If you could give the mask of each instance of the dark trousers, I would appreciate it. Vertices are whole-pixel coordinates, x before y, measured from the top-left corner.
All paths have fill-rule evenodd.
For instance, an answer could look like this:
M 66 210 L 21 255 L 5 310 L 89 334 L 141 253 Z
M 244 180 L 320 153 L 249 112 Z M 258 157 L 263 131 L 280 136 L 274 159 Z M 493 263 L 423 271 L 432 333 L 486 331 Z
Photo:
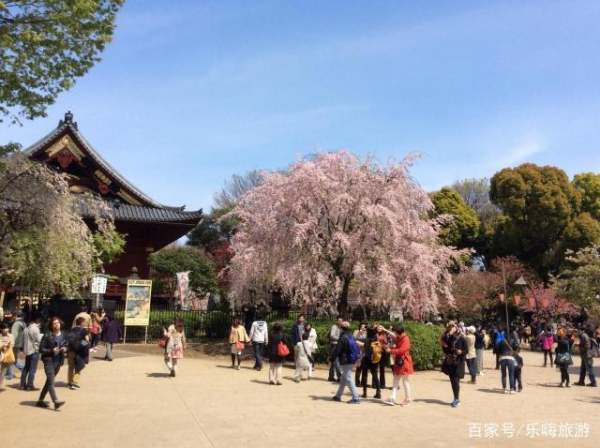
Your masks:
M 34 381 L 39 359 L 39 353 L 33 353 L 33 354 L 26 356 L 25 365 L 22 372 L 20 383 L 21 389 L 28 388 L 34 388 Z
M 522 367 L 516 366 L 514 371 L 515 383 L 516 388 L 520 391 L 523 389 L 522 376 Z
M 548 366 L 547 365 L 547 359 L 549 355 L 550 361 L 550 365 L 552 368 L 553 364 L 553 354 L 551 350 L 544 350 L 544 367 Z
M 366 361 L 364 357 L 364 355 L 360 363 L 356 368 L 355 373 L 355 384 L 358 388 L 362 383 L 361 382 L 362 373 L 363 371 L 363 367 Z
M 460 377 L 456 375 L 449 375 L 449 377 L 451 384 L 452 389 L 454 398 L 454 400 L 459 400 L 460 388 Z
M 240 366 L 241 362 L 241 355 L 235 354 L 231 354 L 232 367 L 233 366 L 235 366 L 237 360 L 237 366 Z
M 255 362 L 254 368 L 258 369 L 262 369 L 263 364 L 263 360 L 262 360 L 264 352 L 264 349 L 265 343 L 253 342 L 253 348 L 254 352 Z
M 568 364 L 560 364 L 561 380 L 561 384 L 565 383 L 568 386 L 570 382 L 570 378 L 568 370 Z
M 59 363 L 56 363 L 51 360 L 46 360 L 48 361 L 44 361 L 44 369 L 46 376 L 46 381 L 40 394 L 39 401 L 43 401 L 47 393 L 49 393 L 52 400 L 54 402 L 58 401 L 54 386 L 55 378 L 58 374 L 61 367 Z
M 499 359 L 500 357 L 499 353 L 496 352 L 495 354 L 496 360 L 496 370 L 500 369 L 500 361 Z
M 334 356 L 334 352 L 336 348 L 336 344 L 330 344 L 330 348 L 329 355 L 330 353 L 329 361 L 330 363 L 328 380 L 330 381 L 339 380 L 341 377 L 341 370 L 339 364 L 336 360 Z
M 475 358 L 470 358 L 472 359 L 467 359 L 466 362 L 469 373 L 471 377 L 471 382 L 475 383 L 476 382 L 477 370 L 477 359 Z
M 383 352 L 382 355 L 379 365 L 379 381 L 381 389 L 386 387 L 385 371 L 388 366 L 389 366 L 390 360 L 390 354 L 386 352 Z
M 585 384 L 585 379 L 587 373 L 591 384 L 596 384 L 596 380 L 595 376 L 593 372 L 593 358 L 583 358 L 582 356 L 581 361 L 579 380 L 579 384 Z
M 515 385 L 515 361 L 507 359 L 501 359 L 500 362 L 501 371 L 502 385 L 503 389 L 507 389 L 507 375 L 508 373 L 509 385 L 511 390 L 516 390 Z
M 363 359 L 362 368 L 362 380 L 363 394 L 365 397 L 367 393 L 368 375 L 369 371 L 372 378 L 372 382 L 373 386 L 376 390 L 377 396 L 380 396 L 380 385 L 378 377 L 378 367 L 379 363 L 374 364 L 369 360 Z

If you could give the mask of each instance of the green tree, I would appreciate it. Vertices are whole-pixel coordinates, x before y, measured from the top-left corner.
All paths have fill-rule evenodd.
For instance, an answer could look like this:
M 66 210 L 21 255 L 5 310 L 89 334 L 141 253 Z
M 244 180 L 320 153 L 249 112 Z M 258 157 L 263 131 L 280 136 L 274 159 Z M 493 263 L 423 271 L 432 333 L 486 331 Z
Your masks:
M 172 245 L 150 255 L 149 260 L 149 264 L 160 281 L 166 285 L 172 295 L 174 294 L 176 283 L 175 273 L 189 271 L 190 288 L 195 291 L 201 293 L 213 292 L 217 290 L 217 279 L 212 261 L 208 258 L 202 250 L 188 246 L 178 246 Z
M 600 223 L 590 215 L 590 213 L 584 212 L 575 217 L 566 227 L 562 237 L 561 244 L 563 250 L 569 249 L 574 251 L 596 244 L 600 244 Z
M 76 79 L 82 76 L 100 59 L 99 55 L 110 41 L 115 27 L 115 17 L 124 0 L 0 0 L 0 86 L 0 123 L 5 116 L 15 123 L 22 117 L 29 119 L 46 115 L 46 108 L 52 104 L 60 93 L 72 87 Z
M 60 293 L 73 297 L 78 295 L 100 260 L 92 233 L 80 213 L 79 201 L 82 197 L 76 197 L 69 192 L 69 185 L 64 177 L 41 164 L 32 162 L 19 153 L 7 155 L 0 160 L 0 277 L 4 284 L 21 286 L 32 292 L 48 295 Z M 113 226 L 106 204 L 92 197 L 86 197 L 86 218 L 94 220 L 98 238 Z
M 600 174 L 588 172 L 575 175 L 573 180 L 573 184 L 580 193 L 581 195 L 581 211 L 589 213 L 595 220 L 600 220 Z
M 444 224 L 440 234 L 440 238 L 443 243 L 447 245 L 459 248 L 467 248 L 475 246 L 479 232 L 480 222 L 476 212 L 470 207 L 465 202 L 459 193 L 452 189 L 448 188 L 443 188 L 439 191 L 430 195 L 434 206 L 434 216 L 440 216 L 445 215 L 451 218 L 448 222 Z
M 565 172 L 558 168 L 527 163 L 514 168 L 506 168 L 495 174 L 491 180 L 490 197 L 493 203 L 500 207 L 505 217 L 499 220 L 494 237 L 497 256 L 515 254 L 520 259 L 530 264 L 541 274 L 545 275 L 550 271 L 557 269 L 559 261 L 557 244 L 572 219 L 577 215 L 580 204 L 580 194 L 570 182 Z
M 600 318 L 600 245 L 596 245 L 581 249 L 576 252 L 571 251 L 567 251 L 566 266 L 557 277 L 553 279 L 552 284 L 559 294 L 575 304 L 586 309 L 588 312 Z

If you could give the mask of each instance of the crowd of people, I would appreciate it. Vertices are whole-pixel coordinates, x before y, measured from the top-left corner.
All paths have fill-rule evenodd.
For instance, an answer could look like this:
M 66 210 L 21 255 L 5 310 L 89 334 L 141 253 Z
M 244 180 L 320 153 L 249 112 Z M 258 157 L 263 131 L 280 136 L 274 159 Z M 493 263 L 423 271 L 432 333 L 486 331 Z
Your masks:
M 17 374 L 21 374 L 17 388 L 23 391 L 41 391 L 35 406 L 42 408 L 50 408 L 45 396 L 49 395 L 56 411 L 66 403 L 58 398 L 55 386 L 55 380 L 66 359 L 67 367 L 67 387 L 72 391 L 80 388 L 81 373 L 89 362 L 90 353 L 98 352 L 98 343 L 104 340 L 106 361 L 113 361 L 112 346 L 121 340 L 122 335 L 120 322 L 107 315 L 101 307 L 94 311 L 87 309 L 77 314 L 68 329 L 58 316 L 47 319 L 43 326 L 41 315 L 37 312 L 29 313 L 28 318 L 22 312 L 8 313 L 0 324 L 0 391 L 4 389 L 4 383 L 17 378 Z M 46 379 L 42 388 L 36 387 L 36 374 L 41 360 Z
M 581 359 L 579 380 L 573 385 L 598 387 L 593 370 L 594 358 L 599 356 L 600 330 L 587 326 L 575 329 L 567 325 L 547 324 L 532 332 L 499 326 L 467 326 L 462 322 L 449 321 L 440 339 L 443 354 L 442 371 L 449 378 L 453 396 L 451 407 L 459 407 L 461 382 L 468 373 L 470 383 L 476 384 L 479 376 L 484 374 L 484 351 L 490 348 L 495 356 L 496 369 L 500 371 L 499 382 L 505 394 L 522 393 L 524 363 L 520 351 L 523 346 L 542 351 L 543 366 L 556 366 L 560 372 L 560 387 L 571 387 L 569 368 L 574 362 L 575 346 Z M 67 387 L 72 390 L 80 389 L 81 373 L 89 361 L 90 353 L 97 351 L 99 341 L 104 341 L 106 361 L 112 361 L 114 344 L 122 339 L 121 325 L 100 308 L 92 312 L 85 310 L 76 315 L 70 329 L 65 329 L 64 323 L 57 317 L 49 318 L 42 330 L 40 314 L 32 313 L 26 323 L 22 312 L 9 316 L 0 325 L 0 389 L 20 371 L 18 388 L 24 391 L 41 391 L 36 405 L 45 408 L 50 407 L 45 399 L 48 393 L 56 410 L 65 404 L 57 396 L 54 381 L 66 359 L 67 365 Z M 367 394 L 369 386 L 374 390 L 373 398 L 390 405 L 408 406 L 412 401 L 410 377 L 414 372 L 410 337 L 400 323 L 386 329 L 382 324 L 362 322 L 353 332 L 349 321 L 339 318 L 328 330 L 328 380 L 338 384 L 333 400 L 340 402 L 347 387 L 351 396 L 349 403 L 358 404 Z M 246 348 L 251 344 L 255 370 L 262 371 L 265 358 L 269 361 L 268 381 L 270 385 L 282 385 L 283 364 L 292 357 L 295 365 L 293 381 L 309 380 L 313 377 L 318 343 L 317 331 L 301 315 L 287 334 L 280 323 L 270 324 L 258 317 L 246 327 L 239 319 L 233 321 L 228 339 L 233 370 L 240 370 Z M 176 319 L 163 333 L 160 343 L 164 350 L 164 359 L 171 376 L 175 377 L 187 346 L 183 319 Z M 41 390 L 34 385 L 40 360 L 47 380 Z M 387 398 L 381 395 L 389 383 L 391 392 Z M 398 396 L 401 387 L 403 391 L 402 401 Z

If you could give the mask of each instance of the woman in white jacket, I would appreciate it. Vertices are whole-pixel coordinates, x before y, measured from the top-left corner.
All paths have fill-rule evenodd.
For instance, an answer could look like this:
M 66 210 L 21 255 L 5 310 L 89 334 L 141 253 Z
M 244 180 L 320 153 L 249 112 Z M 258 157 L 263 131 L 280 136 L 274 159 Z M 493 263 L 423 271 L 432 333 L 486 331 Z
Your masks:
M 295 354 L 295 366 L 296 366 L 294 378 L 295 382 L 300 382 L 302 378 L 302 374 L 304 371 L 308 371 L 308 375 L 307 379 L 310 379 L 312 375 L 312 370 L 313 360 L 312 355 L 313 351 L 312 344 L 308 341 L 310 333 L 304 332 L 302 336 L 302 340 L 298 342 L 294 348 Z

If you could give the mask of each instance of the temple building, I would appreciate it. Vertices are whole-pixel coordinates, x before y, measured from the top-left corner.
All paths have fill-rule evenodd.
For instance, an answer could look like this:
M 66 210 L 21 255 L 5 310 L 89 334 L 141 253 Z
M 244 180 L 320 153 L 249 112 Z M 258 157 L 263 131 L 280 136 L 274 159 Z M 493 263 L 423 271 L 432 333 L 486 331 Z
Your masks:
M 126 244 L 124 252 L 115 263 L 105 266 L 106 274 L 120 278 L 109 282 L 106 298 L 124 298 L 126 278 L 137 275 L 141 278 L 149 278 L 148 255 L 179 239 L 195 227 L 202 218 L 202 210 L 194 211 L 186 211 L 184 206 L 176 207 L 163 205 L 152 199 L 119 174 L 81 134 L 71 112 L 67 112 L 57 128 L 25 150 L 26 155 L 31 159 L 47 165 L 51 168 L 66 174 L 72 194 L 87 192 L 96 194 L 105 200 L 112 210 L 117 231 L 126 235 Z

